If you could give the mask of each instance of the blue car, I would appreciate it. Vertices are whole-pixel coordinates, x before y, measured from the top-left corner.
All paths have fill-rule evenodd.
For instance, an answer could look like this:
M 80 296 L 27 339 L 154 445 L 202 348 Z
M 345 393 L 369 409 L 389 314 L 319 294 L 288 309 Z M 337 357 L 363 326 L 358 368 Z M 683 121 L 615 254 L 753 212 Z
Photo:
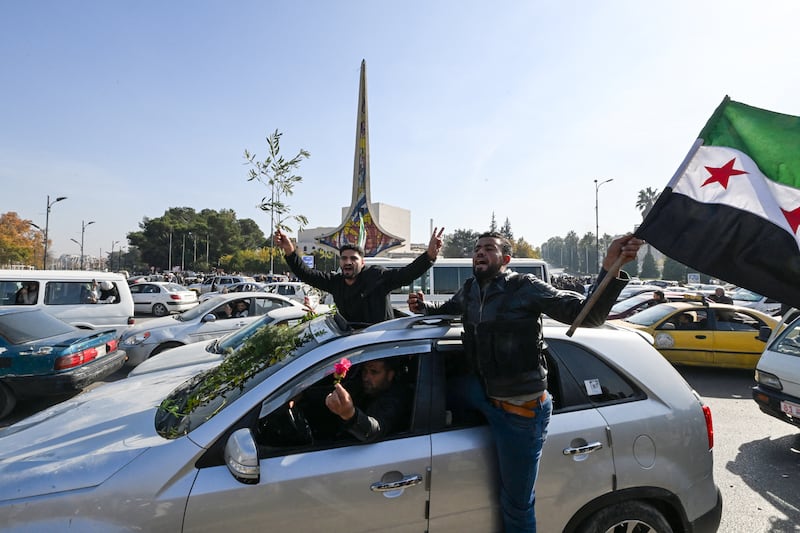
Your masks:
M 11 413 L 20 396 L 31 397 L 62 394 L 76 391 L 117 371 L 125 363 L 126 353 L 118 348 L 119 340 L 115 330 L 100 331 L 79 329 L 68 324 L 39 309 L 23 308 L 8 308 L 0 310 L 0 419 Z

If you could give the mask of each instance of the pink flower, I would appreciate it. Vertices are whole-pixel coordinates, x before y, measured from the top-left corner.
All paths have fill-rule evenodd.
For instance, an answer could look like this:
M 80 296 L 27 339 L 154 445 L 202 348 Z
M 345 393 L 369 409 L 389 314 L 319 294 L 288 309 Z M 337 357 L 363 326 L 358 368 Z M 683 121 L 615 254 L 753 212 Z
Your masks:
M 335 363 L 334 368 L 334 384 L 339 384 L 346 375 L 348 371 L 351 366 L 351 362 L 346 358 L 342 358 L 339 362 Z

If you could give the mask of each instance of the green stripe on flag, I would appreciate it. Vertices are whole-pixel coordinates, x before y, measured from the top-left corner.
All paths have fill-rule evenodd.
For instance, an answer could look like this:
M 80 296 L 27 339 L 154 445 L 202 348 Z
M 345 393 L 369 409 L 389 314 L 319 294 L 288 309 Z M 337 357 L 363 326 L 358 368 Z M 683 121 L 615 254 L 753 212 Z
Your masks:
M 776 182 L 800 189 L 800 117 L 771 112 L 731 100 L 726 96 L 699 135 L 707 146 L 725 146 L 737 149 L 747 154 L 754 160 L 765 176 Z

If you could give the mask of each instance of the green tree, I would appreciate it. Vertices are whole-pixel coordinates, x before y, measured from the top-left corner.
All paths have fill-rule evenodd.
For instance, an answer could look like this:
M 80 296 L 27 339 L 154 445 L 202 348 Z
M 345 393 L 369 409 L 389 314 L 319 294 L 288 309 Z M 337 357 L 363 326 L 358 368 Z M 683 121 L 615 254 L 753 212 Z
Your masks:
M 479 235 L 479 233 L 466 229 L 457 229 L 451 234 L 445 235 L 442 253 L 443 257 L 452 257 L 456 258 L 463 257 L 471 257 L 474 248 Z
M 687 282 L 688 267 L 673 259 L 666 256 L 664 259 L 662 277 L 663 279 L 681 282 Z
M 311 153 L 301 148 L 297 155 L 287 160 L 280 153 L 280 141 L 282 134 L 276 129 L 271 135 L 267 136 L 268 156 L 262 161 L 257 161 L 256 156 L 245 149 L 244 156 L 250 165 L 248 181 L 256 180 L 267 186 L 271 194 L 262 198 L 259 208 L 270 213 L 270 244 L 274 248 L 274 234 L 277 228 L 289 232 L 290 228 L 283 223 L 289 218 L 293 218 L 298 223 L 298 232 L 309 222 L 304 215 L 291 215 L 291 208 L 281 198 L 293 195 L 295 185 L 302 182 L 302 176 L 294 174 L 295 169 L 299 168 L 301 161 L 309 157 Z M 270 262 L 270 274 L 273 273 L 274 262 Z
M 642 215 L 643 220 L 647 216 L 655 203 L 659 195 L 658 191 L 650 187 L 639 191 L 636 203 L 636 207 Z
M 661 277 L 653 255 L 649 247 L 642 261 L 642 265 L 641 270 L 640 277 L 647 279 L 658 279 Z
M 513 232 L 511 228 L 510 222 L 507 217 L 503 225 L 499 231 L 501 235 L 502 235 L 507 239 L 513 244 L 514 242 L 514 237 Z
M 564 237 L 563 265 L 564 269 L 570 274 L 577 274 L 579 271 L 579 253 L 578 249 L 579 237 L 575 231 L 571 231 Z
M 492 214 L 489 229 L 490 232 L 494 232 L 497 231 L 497 226 L 495 214 L 493 211 Z
M 542 258 L 538 249 L 534 249 L 532 245 L 525 241 L 524 237 L 520 237 L 514 244 L 514 256 L 521 258 Z

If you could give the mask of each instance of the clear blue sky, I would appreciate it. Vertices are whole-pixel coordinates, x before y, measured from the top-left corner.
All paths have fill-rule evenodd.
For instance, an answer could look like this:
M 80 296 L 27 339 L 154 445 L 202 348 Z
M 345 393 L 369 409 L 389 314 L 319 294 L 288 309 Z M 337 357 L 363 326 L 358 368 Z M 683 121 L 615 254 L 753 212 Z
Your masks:
M 253 218 L 268 234 L 270 217 L 255 207 L 267 189 L 247 180 L 243 150 L 264 156 L 268 132 L 282 130 L 284 154 L 294 155 L 301 147 L 312 153 L 299 170 L 304 179 L 289 204 L 316 226 L 337 226 L 341 208 L 350 204 L 359 67 L 362 59 L 367 61 L 371 153 L 372 199 L 412 211 L 412 241 L 427 242 L 429 225 L 484 231 L 494 211 L 499 224 L 508 218 L 516 235 L 535 245 L 573 229 L 581 235 L 595 229 L 595 179 L 615 179 L 600 188 L 600 231 L 613 234 L 631 230 L 641 217 L 634 206 L 639 189 L 665 186 L 703 125 L 724 96 L 771 110 L 800 116 L 800 71 L 797 67 L 797 25 L 800 3 L 795 1 L 507 1 L 372 2 L 364 1 L 56 1 L 3 1 L 0 6 L 0 213 L 11 211 L 44 227 L 47 195 L 69 197 L 51 209 L 50 232 L 53 253 L 78 253 L 82 220 L 97 222 L 86 229 L 85 252 L 95 256 L 136 229 L 144 217 L 160 217 L 168 207 L 234 209 L 239 218 Z

